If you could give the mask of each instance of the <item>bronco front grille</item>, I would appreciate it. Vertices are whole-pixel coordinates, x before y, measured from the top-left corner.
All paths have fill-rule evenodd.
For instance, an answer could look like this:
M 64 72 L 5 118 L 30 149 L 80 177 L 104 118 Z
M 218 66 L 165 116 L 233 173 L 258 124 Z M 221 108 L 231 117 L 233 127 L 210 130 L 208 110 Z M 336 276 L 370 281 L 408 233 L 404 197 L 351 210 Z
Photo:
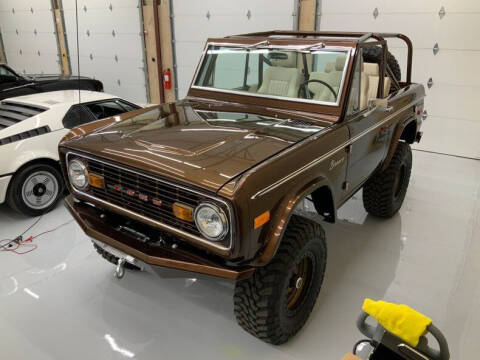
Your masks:
M 200 233 L 196 227 L 195 223 L 181 220 L 174 216 L 172 207 L 175 202 L 186 204 L 194 208 L 198 205 L 202 198 L 200 194 L 187 191 L 172 184 L 164 182 L 142 174 L 99 161 L 91 159 L 86 159 L 89 172 L 103 176 L 104 180 L 104 189 L 92 187 L 88 189 L 87 193 L 97 198 L 131 211 L 138 214 L 167 225 L 177 228 L 194 235 L 202 237 Z

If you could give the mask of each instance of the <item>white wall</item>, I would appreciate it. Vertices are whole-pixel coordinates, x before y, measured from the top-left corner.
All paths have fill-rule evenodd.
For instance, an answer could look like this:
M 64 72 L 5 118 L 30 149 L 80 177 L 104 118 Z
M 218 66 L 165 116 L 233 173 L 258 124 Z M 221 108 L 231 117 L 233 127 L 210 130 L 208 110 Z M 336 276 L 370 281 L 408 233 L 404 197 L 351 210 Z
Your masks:
M 174 14 L 175 45 L 177 64 L 178 94 L 180 99 L 186 95 L 195 70 L 208 37 L 219 37 L 244 33 L 269 30 L 289 30 L 293 28 L 294 19 L 293 15 L 295 0 L 221 0 L 203 0 L 199 1 L 185 0 L 171 0 Z M 249 10 L 251 14 L 250 20 L 247 16 Z M 211 15 L 207 19 L 207 13 Z
M 0 29 L 2 34 L 5 51 L 8 64 L 15 70 L 20 73 L 35 74 L 57 74 L 61 72 L 59 61 L 57 45 L 50 0 L 0 0 Z
M 414 47 L 413 80 L 424 84 L 427 93 L 426 106 L 429 116 L 423 125 L 424 135 L 422 142 L 415 148 L 462 156 L 480 158 L 480 118 L 478 114 L 478 100 L 480 96 L 480 73 L 478 69 L 480 62 L 480 0 L 445 0 L 441 2 L 434 0 L 406 0 L 402 1 L 372 0 L 353 1 L 345 0 L 322 0 L 318 21 L 321 30 L 335 30 L 397 32 L 404 33 L 412 39 Z M 395 42 L 391 48 L 405 71 L 406 49 L 402 47 L 400 42 Z M 441 20 L 438 12 L 443 5 L 447 13 Z M 432 50 L 435 43 L 439 44 L 440 52 L 435 56 Z M 434 83 L 431 89 L 426 88 L 426 83 L 431 76 Z M 379 14 L 376 20 L 372 14 L 377 6 Z
M 105 92 L 120 96 L 134 102 L 147 103 L 147 90 L 144 69 L 142 38 L 141 31 L 143 31 L 140 20 L 139 6 L 139 0 L 78 0 L 79 43 L 80 51 L 80 72 L 81 76 L 95 77 L 103 82 Z M 65 22 L 70 59 L 73 74 L 78 74 L 75 8 L 75 0 L 63 0 Z M 115 37 L 111 32 L 115 31 Z

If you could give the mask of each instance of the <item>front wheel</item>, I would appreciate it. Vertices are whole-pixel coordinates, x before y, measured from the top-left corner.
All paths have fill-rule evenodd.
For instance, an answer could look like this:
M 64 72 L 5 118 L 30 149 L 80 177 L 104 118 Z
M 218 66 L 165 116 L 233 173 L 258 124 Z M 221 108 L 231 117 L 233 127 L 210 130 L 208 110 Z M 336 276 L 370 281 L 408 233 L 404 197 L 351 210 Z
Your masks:
M 412 161 L 412 155 L 410 145 L 403 142 L 399 142 L 392 158 L 387 168 L 371 177 L 365 184 L 363 190 L 363 200 L 364 206 L 368 213 L 381 218 L 389 218 L 398 212 L 404 200 L 407 190 L 411 173 Z
M 309 316 L 315 303 L 322 284 L 325 270 L 327 253 L 324 232 L 320 225 L 311 221 L 294 215 L 291 219 L 283 237 L 280 247 L 271 262 L 262 268 L 258 268 L 250 278 L 237 282 L 234 295 L 234 309 L 236 318 L 239 325 L 252 335 L 266 342 L 274 344 L 281 344 L 286 342 L 302 328 Z
M 52 210 L 63 192 L 64 184 L 62 177 L 58 169 L 51 165 L 38 163 L 27 166 L 17 172 L 11 181 L 8 192 L 7 201 L 11 208 L 20 213 L 30 216 L 38 216 Z

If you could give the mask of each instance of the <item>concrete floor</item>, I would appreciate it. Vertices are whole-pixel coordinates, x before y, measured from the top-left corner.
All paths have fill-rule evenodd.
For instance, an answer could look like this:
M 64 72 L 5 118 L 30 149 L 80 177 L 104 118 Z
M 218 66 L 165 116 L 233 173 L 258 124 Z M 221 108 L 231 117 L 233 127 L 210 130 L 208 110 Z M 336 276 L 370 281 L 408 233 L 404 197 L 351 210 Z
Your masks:
M 433 318 L 435 324 L 443 330 L 449 342 L 452 359 L 477 359 L 480 346 L 480 161 L 470 160 L 415 151 L 412 178 L 406 200 L 399 214 L 389 220 L 379 220 L 365 214 L 359 193 L 340 210 L 341 221 L 334 225 L 326 224 L 329 256 L 325 282 L 312 316 L 302 331 L 288 344 L 278 347 L 265 344 L 249 335 L 236 325 L 232 307 L 233 284 L 226 281 L 158 278 L 146 273 L 128 273 L 121 282 L 113 277 L 113 267 L 95 253 L 88 239 L 74 222 L 34 240 L 39 248 L 25 256 L 0 251 L 0 341 L 2 358 L 7 359 L 184 359 L 192 357 L 196 359 L 340 359 L 362 335 L 355 329 L 355 321 L 364 298 L 382 299 L 408 304 Z M 14 214 L 5 206 L 0 206 L 0 238 L 16 236 L 29 226 L 33 221 Z M 27 235 L 34 235 L 72 219 L 60 204 L 53 212 L 45 216 Z

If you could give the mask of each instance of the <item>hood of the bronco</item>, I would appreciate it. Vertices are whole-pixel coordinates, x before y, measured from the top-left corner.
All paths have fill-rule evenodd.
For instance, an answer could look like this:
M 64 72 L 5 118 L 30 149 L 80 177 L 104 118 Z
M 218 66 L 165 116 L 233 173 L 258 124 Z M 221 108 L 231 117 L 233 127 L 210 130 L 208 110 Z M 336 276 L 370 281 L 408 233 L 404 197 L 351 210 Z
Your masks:
M 111 125 L 66 142 L 65 146 L 96 156 L 149 172 L 165 176 L 215 191 L 219 190 L 221 186 L 248 169 L 303 139 L 320 131 L 325 127 L 322 123 L 269 112 L 264 110 L 253 113 L 245 107 L 184 100 L 176 103 L 154 107 L 134 116 L 118 118 Z

